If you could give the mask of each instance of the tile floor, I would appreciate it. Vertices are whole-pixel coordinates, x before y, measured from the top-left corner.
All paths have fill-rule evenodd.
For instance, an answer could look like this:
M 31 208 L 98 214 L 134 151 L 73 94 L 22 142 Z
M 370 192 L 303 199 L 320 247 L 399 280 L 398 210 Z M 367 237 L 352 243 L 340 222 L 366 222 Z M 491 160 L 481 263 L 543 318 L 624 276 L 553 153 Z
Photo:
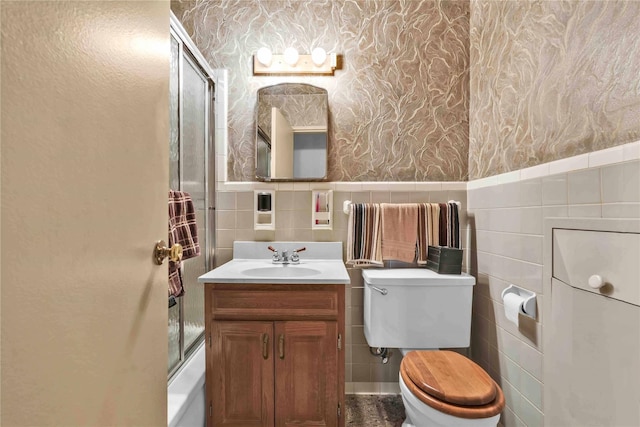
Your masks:
M 405 417 L 404 409 L 400 395 L 347 395 L 345 403 L 346 407 L 346 426 L 355 427 L 400 427 Z

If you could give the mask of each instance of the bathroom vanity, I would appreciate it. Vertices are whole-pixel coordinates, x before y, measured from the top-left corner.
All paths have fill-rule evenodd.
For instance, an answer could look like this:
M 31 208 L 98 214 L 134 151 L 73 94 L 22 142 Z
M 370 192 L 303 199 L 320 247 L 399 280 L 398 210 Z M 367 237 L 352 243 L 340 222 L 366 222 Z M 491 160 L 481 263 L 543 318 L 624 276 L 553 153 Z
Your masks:
M 209 426 L 241 425 L 246 426 L 344 426 L 344 350 L 345 284 L 349 284 L 349 277 L 343 264 L 341 243 L 234 242 L 234 260 L 198 278 L 205 285 L 206 383 Z M 281 251 L 306 246 L 307 250 L 301 254 L 299 263 L 272 263 L 269 244 Z

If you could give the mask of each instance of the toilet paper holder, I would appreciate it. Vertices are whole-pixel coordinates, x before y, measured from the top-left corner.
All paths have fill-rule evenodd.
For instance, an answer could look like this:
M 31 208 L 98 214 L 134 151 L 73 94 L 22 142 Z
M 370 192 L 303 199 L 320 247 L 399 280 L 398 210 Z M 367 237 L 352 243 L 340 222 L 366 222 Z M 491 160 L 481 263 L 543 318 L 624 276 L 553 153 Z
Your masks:
M 507 294 L 512 293 L 517 295 L 524 299 L 520 308 L 520 312 L 525 315 L 534 319 L 536 319 L 536 293 L 526 290 L 511 284 L 507 288 L 503 290 L 501 296 L 503 300 Z

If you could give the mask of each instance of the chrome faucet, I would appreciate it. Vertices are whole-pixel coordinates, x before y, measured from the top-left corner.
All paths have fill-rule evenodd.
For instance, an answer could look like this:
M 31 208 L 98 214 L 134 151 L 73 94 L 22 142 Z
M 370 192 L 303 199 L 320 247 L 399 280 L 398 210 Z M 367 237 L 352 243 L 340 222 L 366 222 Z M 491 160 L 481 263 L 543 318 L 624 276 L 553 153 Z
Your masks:
M 268 246 L 268 248 L 267 249 L 273 252 L 272 259 L 272 263 L 277 263 L 281 262 L 281 258 L 279 254 L 277 249 L 276 249 L 272 246 Z
M 277 249 L 271 246 L 268 246 L 268 249 L 273 252 L 272 258 L 272 262 L 275 263 L 289 264 L 289 259 L 288 250 L 284 250 L 279 254 Z
M 299 263 L 299 252 L 306 250 L 306 247 L 303 247 L 295 250 L 294 249 L 290 257 L 288 250 L 283 250 L 280 255 L 277 249 L 271 246 L 268 246 L 268 249 L 273 252 L 272 263 L 295 264 Z
M 295 263 L 295 264 L 299 263 L 300 258 L 299 257 L 299 252 L 302 252 L 306 250 L 306 247 L 302 247 L 295 250 L 293 252 L 290 259 L 291 263 Z

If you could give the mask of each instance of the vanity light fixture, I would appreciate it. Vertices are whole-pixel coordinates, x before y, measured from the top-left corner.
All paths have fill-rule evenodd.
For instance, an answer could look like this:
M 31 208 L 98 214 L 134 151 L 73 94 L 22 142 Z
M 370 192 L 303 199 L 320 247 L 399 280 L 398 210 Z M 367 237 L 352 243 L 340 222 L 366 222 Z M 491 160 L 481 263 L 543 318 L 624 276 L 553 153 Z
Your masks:
M 270 49 L 266 47 L 261 47 L 257 52 L 256 56 L 258 61 L 263 65 L 267 67 L 271 66 L 272 60 L 272 53 Z
M 315 65 L 319 67 L 323 65 L 326 61 L 327 57 L 327 53 L 324 49 L 320 47 L 315 47 L 317 48 L 314 48 L 311 54 L 312 61 Z
M 298 51 L 294 48 L 292 47 L 288 47 L 284 52 L 284 61 L 289 65 L 292 67 L 295 67 L 298 61 L 299 57 Z
M 253 75 L 281 75 L 302 74 L 333 75 L 337 64 L 337 55 L 333 53 L 329 54 L 321 47 L 316 47 L 311 54 L 304 54 L 300 55 L 296 49 L 292 47 L 287 48 L 283 54 L 272 54 L 268 48 L 263 47 L 258 50 L 254 56 L 253 65 Z

